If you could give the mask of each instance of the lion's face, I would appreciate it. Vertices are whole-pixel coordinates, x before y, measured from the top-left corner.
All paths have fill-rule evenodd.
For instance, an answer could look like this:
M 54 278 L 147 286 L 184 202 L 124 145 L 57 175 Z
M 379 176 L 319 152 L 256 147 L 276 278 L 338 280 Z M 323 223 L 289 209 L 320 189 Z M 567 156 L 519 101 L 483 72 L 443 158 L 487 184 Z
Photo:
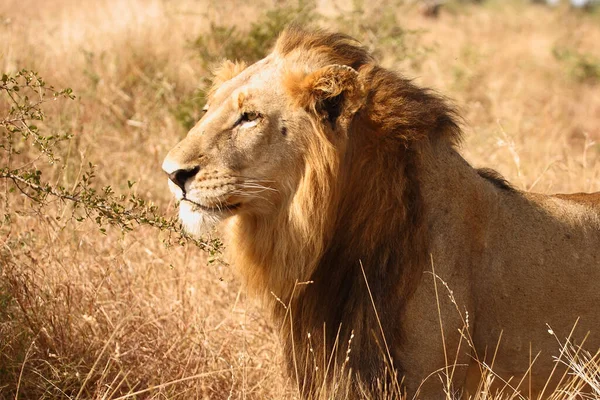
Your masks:
M 209 98 L 206 113 L 188 135 L 169 152 L 162 167 L 169 176 L 169 187 L 180 202 L 180 216 L 185 227 L 190 233 L 199 234 L 222 220 L 235 215 L 253 215 L 267 217 L 288 204 L 292 209 L 291 200 L 295 193 L 309 190 L 322 197 L 327 184 L 316 182 L 333 173 L 340 150 L 344 148 L 347 139 L 348 123 L 362 102 L 363 95 L 357 72 L 350 67 L 339 65 L 317 65 L 301 68 L 294 64 L 286 64 L 272 55 L 245 69 L 228 61 L 215 78 L 216 84 Z
M 198 234 L 223 219 L 242 213 L 263 214 L 271 212 L 284 200 L 284 193 L 294 186 L 295 172 L 301 162 L 301 137 L 302 127 L 309 123 L 305 112 L 289 103 L 279 81 L 273 78 L 276 67 L 264 60 L 220 85 L 209 98 L 205 114 L 188 135 L 169 152 L 162 166 L 169 176 L 169 187 L 180 203 L 180 216 L 187 231 Z

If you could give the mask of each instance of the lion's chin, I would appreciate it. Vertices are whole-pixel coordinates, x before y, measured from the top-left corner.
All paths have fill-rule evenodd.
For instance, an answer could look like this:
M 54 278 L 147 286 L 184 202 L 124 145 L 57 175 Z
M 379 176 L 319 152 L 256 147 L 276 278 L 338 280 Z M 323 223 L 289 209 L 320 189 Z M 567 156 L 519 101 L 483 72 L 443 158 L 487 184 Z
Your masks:
M 224 218 L 222 215 L 201 210 L 192 203 L 186 201 L 182 201 L 179 206 L 179 216 L 185 231 L 191 235 L 197 237 L 205 236 L 213 232 L 215 228 Z

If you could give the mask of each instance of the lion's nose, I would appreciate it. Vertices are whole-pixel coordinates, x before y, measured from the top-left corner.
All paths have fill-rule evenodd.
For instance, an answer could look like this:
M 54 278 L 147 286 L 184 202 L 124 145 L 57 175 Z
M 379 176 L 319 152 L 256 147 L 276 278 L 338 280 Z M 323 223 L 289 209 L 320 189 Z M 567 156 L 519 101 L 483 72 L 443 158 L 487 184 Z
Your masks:
M 168 174 L 169 179 L 179 187 L 185 194 L 185 184 L 187 180 L 195 176 L 199 171 L 201 167 L 197 166 L 196 167 L 185 169 L 178 169 L 173 172 Z

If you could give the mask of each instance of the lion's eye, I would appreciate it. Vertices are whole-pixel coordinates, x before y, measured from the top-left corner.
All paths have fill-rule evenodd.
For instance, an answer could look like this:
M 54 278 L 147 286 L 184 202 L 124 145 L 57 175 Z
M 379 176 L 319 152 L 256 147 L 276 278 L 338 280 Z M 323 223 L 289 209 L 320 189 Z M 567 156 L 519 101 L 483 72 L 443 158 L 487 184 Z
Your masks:
M 255 126 L 258 122 L 261 116 L 259 113 L 255 112 L 243 112 L 245 113 L 241 114 L 235 125 L 247 128 L 253 126 Z
M 248 122 L 253 121 L 259 118 L 260 115 L 256 112 L 244 112 L 241 117 L 241 122 Z

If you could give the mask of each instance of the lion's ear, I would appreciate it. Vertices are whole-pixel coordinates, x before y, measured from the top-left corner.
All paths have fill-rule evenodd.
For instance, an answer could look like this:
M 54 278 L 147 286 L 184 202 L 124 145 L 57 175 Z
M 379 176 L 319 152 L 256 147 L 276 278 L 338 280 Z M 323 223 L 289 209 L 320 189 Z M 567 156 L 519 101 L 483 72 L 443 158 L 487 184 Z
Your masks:
M 348 66 L 335 64 L 324 67 L 307 75 L 289 74 L 285 81 L 285 85 L 296 105 L 315 113 L 335 127 L 341 118 L 347 118 L 354 114 L 360 107 L 364 99 L 364 90 L 357 71 Z
M 233 62 L 229 60 L 224 60 L 222 63 L 212 70 L 213 79 L 211 88 L 209 92 L 209 98 L 213 96 L 211 95 L 225 82 L 233 78 L 242 72 L 247 66 L 245 62 L 241 61 Z

